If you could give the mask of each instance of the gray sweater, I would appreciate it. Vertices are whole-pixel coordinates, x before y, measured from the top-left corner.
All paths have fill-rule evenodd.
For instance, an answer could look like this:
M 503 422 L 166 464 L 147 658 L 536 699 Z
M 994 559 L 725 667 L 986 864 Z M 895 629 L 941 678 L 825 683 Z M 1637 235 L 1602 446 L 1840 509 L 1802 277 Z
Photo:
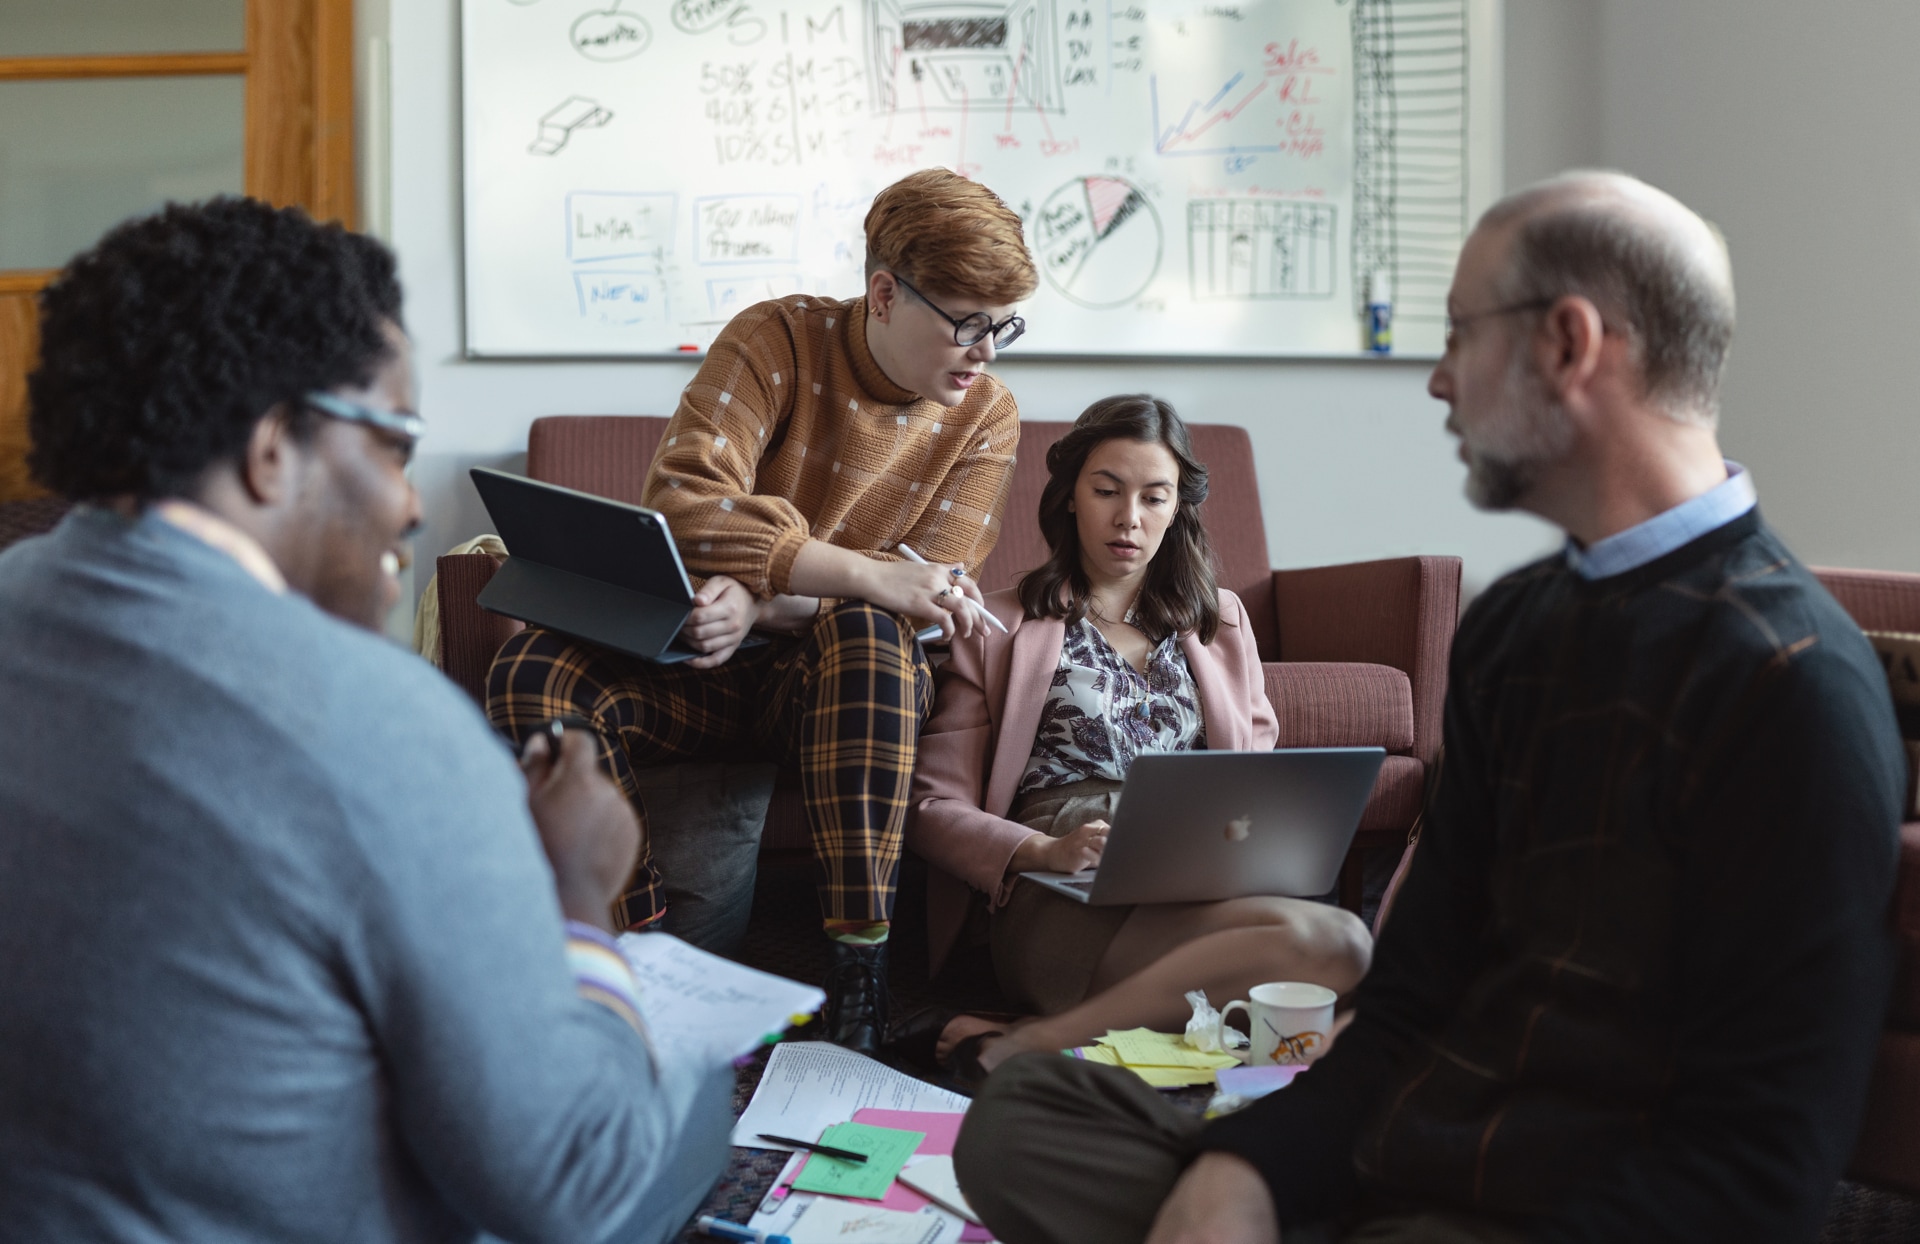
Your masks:
M 52 533 L 0 555 L 0 1240 L 467 1240 L 482 1230 L 517 1239 L 657 1238 L 678 1225 L 725 1160 L 725 1070 L 654 1069 L 637 1034 L 613 1012 L 576 994 L 561 915 L 515 765 L 472 704 L 436 670 L 386 641 L 330 618 L 298 595 L 274 595 L 223 554 L 151 515 L 135 522 L 83 506 Z

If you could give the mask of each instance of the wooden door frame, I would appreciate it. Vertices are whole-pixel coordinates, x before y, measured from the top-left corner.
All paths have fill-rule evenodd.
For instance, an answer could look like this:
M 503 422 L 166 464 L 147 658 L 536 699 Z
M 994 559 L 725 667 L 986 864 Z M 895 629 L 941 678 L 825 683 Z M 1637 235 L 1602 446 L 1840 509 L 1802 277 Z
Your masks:
M 275 205 L 302 205 L 314 218 L 357 227 L 357 201 L 354 159 L 353 0 L 245 0 L 245 51 L 127 55 L 0 57 L 0 82 L 239 74 L 245 77 L 243 191 Z M 25 471 L 27 440 L 24 379 L 37 348 L 37 295 L 56 273 L 52 270 L 0 270 L 0 502 L 42 494 Z

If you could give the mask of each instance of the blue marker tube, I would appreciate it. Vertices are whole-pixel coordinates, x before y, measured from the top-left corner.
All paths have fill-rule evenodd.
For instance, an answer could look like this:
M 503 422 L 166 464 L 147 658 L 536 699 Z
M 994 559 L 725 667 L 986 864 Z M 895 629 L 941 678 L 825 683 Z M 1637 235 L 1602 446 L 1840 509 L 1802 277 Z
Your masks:
M 695 1221 L 695 1229 L 702 1234 L 721 1239 L 746 1242 L 746 1244 L 792 1244 L 788 1236 L 763 1233 L 752 1228 L 706 1215 L 701 1215 Z
M 1365 346 L 1368 352 L 1380 356 L 1390 355 L 1392 347 L 1392 298 L 1391 279 L 1385 272 L 1374 272 L 1368 282 Z

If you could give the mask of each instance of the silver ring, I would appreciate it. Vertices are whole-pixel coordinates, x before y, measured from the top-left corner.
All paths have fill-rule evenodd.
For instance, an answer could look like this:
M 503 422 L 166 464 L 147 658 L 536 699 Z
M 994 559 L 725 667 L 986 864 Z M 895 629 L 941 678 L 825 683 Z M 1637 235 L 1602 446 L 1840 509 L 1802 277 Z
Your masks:
M 940 601 L 953 594 L 954 589 L 950 586 L 944 588 L 933 597 L 934 601 Z

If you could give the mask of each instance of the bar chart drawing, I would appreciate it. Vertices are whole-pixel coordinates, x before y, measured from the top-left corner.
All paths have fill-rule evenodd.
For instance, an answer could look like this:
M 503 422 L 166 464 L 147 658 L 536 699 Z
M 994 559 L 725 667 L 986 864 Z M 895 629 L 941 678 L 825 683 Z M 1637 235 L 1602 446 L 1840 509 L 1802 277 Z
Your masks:
M 1340 239 L 1337 208 L 1328 204 L 1309 204 L 1230 198 L 1192 201 L 1188 207 L 1188 234 L 1190 293 L 1195 301 L 1285 299 L 1327 299 L 1335 296 L 1337 247 Z

